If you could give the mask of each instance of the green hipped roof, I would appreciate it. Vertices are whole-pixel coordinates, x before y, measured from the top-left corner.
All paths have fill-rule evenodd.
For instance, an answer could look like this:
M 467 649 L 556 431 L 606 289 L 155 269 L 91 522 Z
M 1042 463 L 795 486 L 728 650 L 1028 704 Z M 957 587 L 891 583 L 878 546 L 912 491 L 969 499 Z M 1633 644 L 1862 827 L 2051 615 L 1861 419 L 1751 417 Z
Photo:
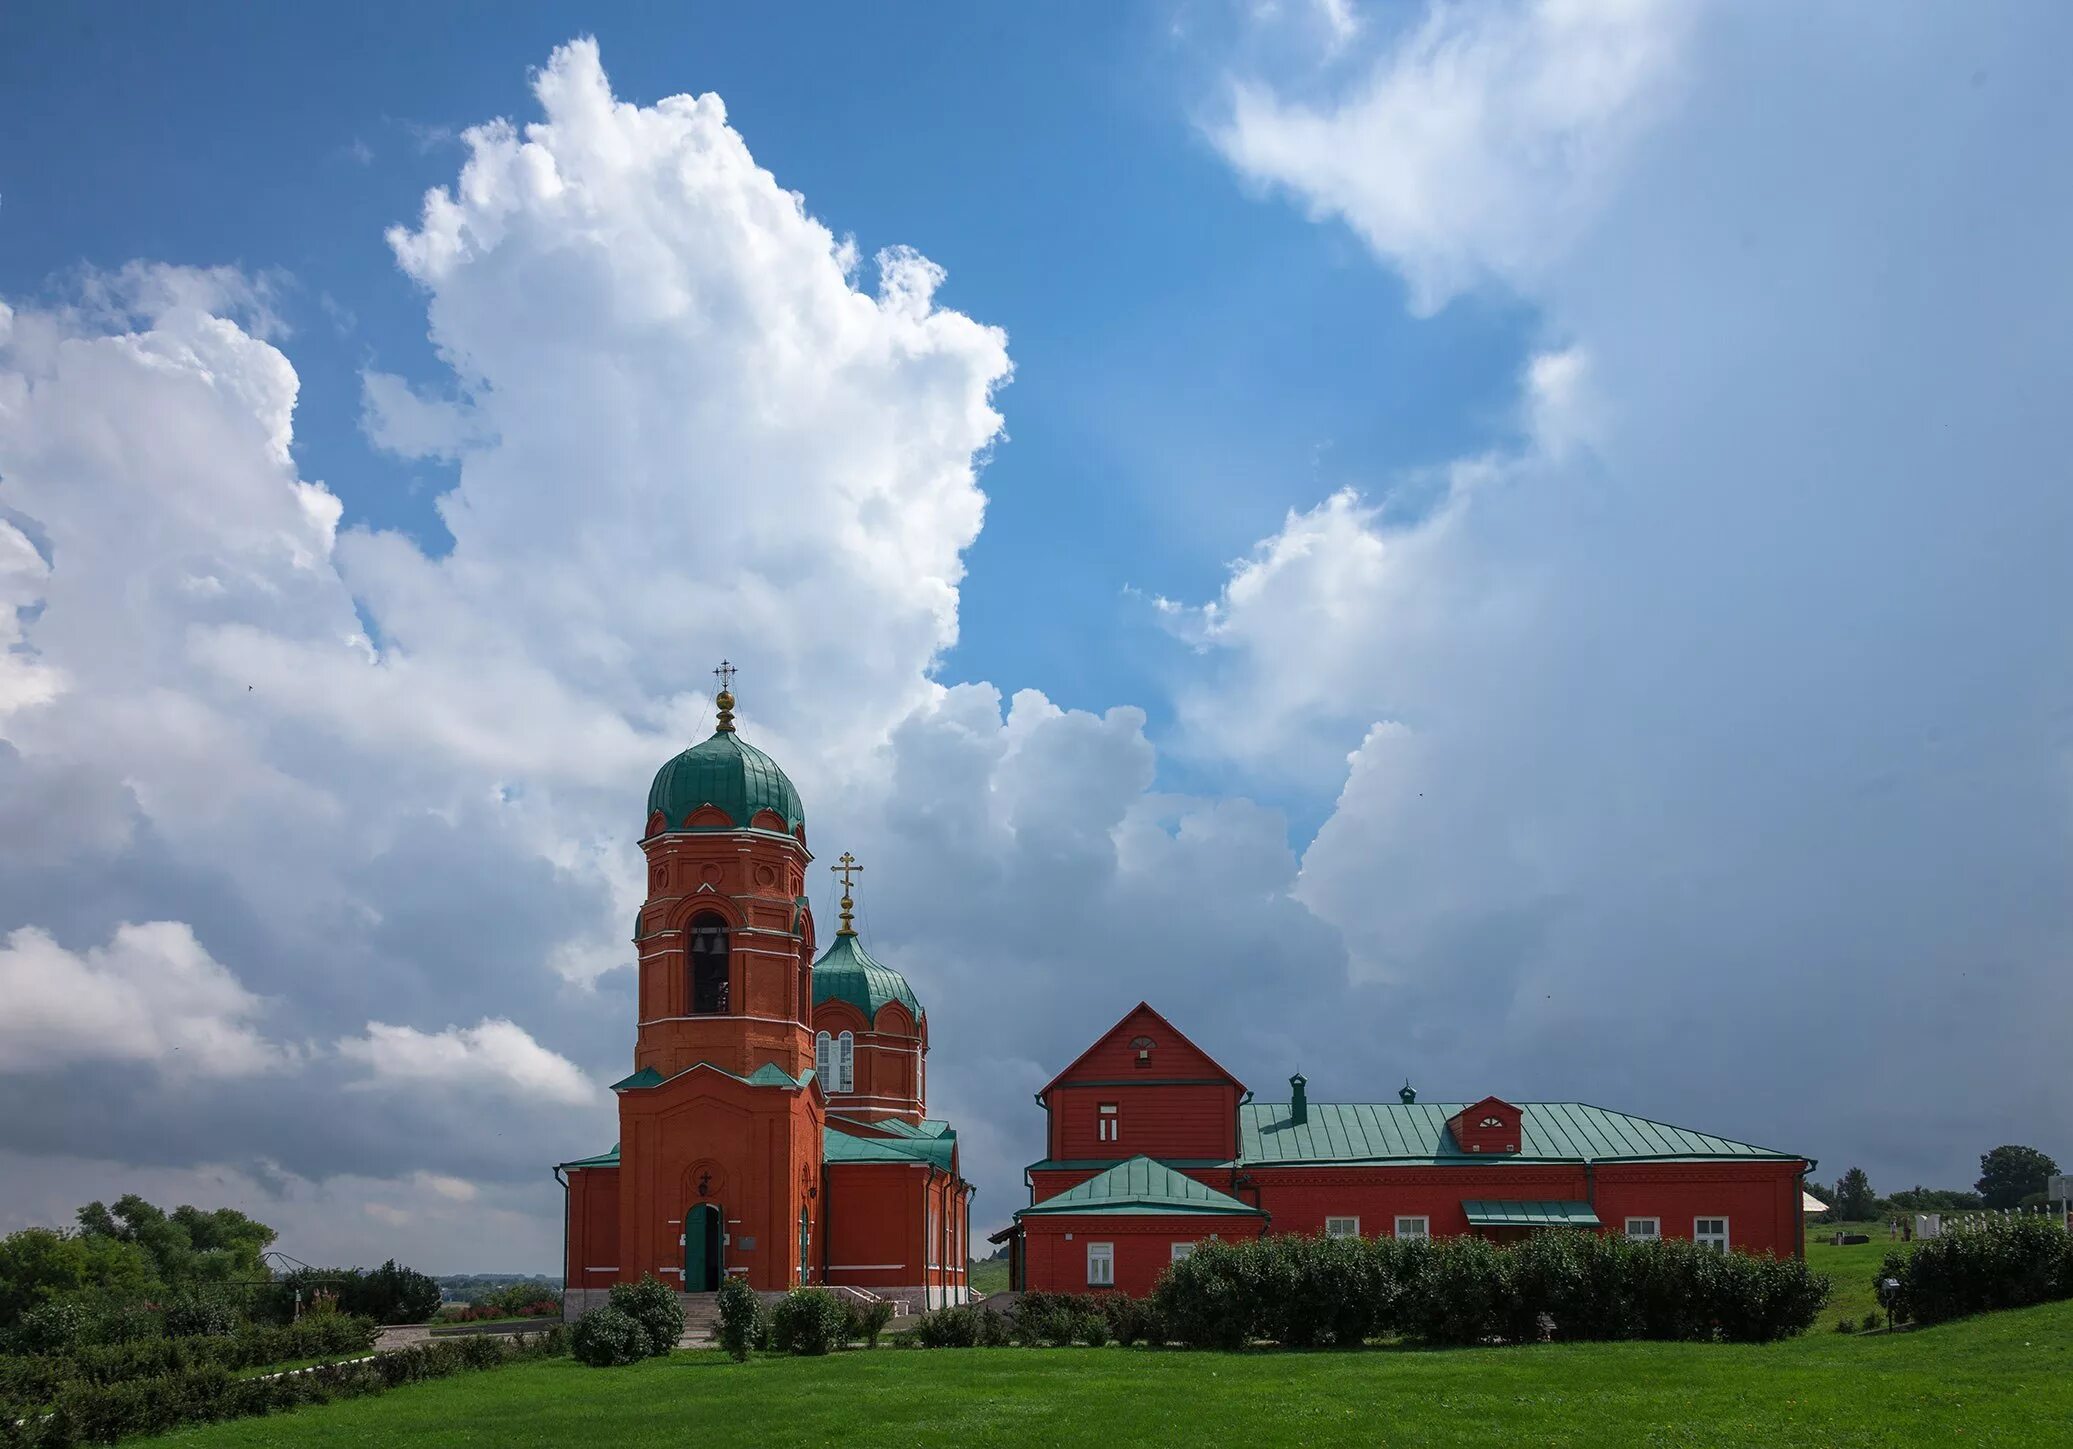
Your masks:
M 830 1114 L 830 1122 L 876 1129 L 901 1137 L 917 1139 L 930 1139 L 955 1135 L 946 1119 L 925 1119 L 918 1125 L 896 1117 L 877 1119 L 861 1118 L 840 1114 Z
M 824 1160 L 830 1163 L 928 1163 L 944 1171 L 952 1170 L 956 1134 L 947 1131 L 942 1136 L 926 1139 L 857 1137 L 830 1127 L 824 1127 Z
M 742 741 L 731 729 L 715 733 L 711 738 L 680 753 L 662 766 L 654 778 L 648 802 L 648 813 L 663 812 L 667 831 L 684 830 L 686 817 L 703 805 L 710 804 L 725 812 L 737 827 L 747 827 L 757 811 L 768 808 L 784 820 L 788 831 L 804 825 L 803 807 L 793 784 L 770 757 Z
M 856 935 L 838 933 L 834 942 L 813 966 L 813 993 L 816 1006 L 830 1000 L 842 1000 L 858 1008 L 868 1021 L 874 1020 L 879 1009 L 890 1002 L 899 1001 L 918 1024 L 924 1011 L 903 975 L 879 963 L 863 949 Z
M 1469 1224 L 1475 1226 L 1567 1227 L 1592 1228 L 1600 1226 L 1600 1222 L 1590 1204 L 1584 1202 L 1539 1200 L 1464 1200 L 1463 1205 Z
M 795 1078 L 774 1063 L 766 1063 L 745 1077 L 702 1061 L 685 1070 L 709 1069 L 752 1086 L 802 1089 L 815 1078 L 811 1068 L 803 1076 Z M 611 1091 L 648 1089 L 661 1085 L 674 1077 L 665 1077 L 653 1067 L 646 1067 L 612 1084 Z
M 1387 1161 L 1452 1164 L 1487 1161 L 1491 1155 L 1462 1152 L 1446 1124 L 1469 1103 L 1339 1104 L 1310 1102 L 1302 1124 L 1292 1121 L 1287 1103 L 1250 1103 L 1239 1108 L 1239 1165 Z M 1521 1151 L 1503 1156 L 1512 1161 L 1550 1161 L 1754 1158 L 1798 1161 L 1798 1155 L 1758 1147 L 1580 1103 L 1521 1103 Z
M 1204 1214 L 1265 1216 L 1259 1209 L 1198 1182 L 1149 1157 L 1138 1155 L 1090 1179 L 1017 1213 L 1016 1217 L 1057 1214 Z

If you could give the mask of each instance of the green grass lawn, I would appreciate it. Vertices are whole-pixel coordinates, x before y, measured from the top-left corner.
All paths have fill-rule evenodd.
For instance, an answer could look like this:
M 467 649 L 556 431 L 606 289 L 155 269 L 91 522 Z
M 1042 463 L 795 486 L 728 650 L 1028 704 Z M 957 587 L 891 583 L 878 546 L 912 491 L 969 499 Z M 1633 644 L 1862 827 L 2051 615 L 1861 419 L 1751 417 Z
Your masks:
M 373 1398 L 182 1433 L 160 1443 L 212 1446 L 681 1446 L 703 1426 L 723 1426 L 726 1443 L 779 1446 L 859 1442 L 966 1449 L 1012 1445 L 1115 1446 L 1204 1442 L 1272 1446 L 1772 1446 L 2040 1445 L 2073 1420 L 2073 1302 L 1907 1333 L 1866 1337 L 1823 1332 L 1765 1347 L 1667 1344 L 1562 1345 L 1474 1350 L 1219 1354 L 1124 1349 L 849 1352 L 822 1359 L 761 1358 L 738 1366 L 716 1352 L 684 1352 L 622 1370 L 591 1370 L 568 1360 L 538 1361 L 407 1387 Z
M 1809 1268 L 1828 1276 L 1834 1285 L 1832 1294 L 1815 1331 L 1832 1331 L 1836 1321 L 1844 1316 L 1860 1324 L 1865 1315 L 1878 1309 L 1875 1286 L 1881 1264 L 1889 1251 L 1907 1246 L 1889 1241 L 1884 1223 L 1811 1224 L 1807 1226 L 1806 1255 Z M 1873 1240 L 1868 1244 L 1837 1247 L 1826 1241 L 1837 1231 L 1867 1233 Z

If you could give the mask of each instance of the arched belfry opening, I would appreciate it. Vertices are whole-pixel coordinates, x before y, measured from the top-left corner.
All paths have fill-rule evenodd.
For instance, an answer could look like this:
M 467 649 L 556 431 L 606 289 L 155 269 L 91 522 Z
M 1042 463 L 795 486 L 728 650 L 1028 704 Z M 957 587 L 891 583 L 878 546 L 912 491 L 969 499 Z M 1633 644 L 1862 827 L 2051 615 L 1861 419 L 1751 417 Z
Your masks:
M 727 1014 L 730 1009 L 730 944 L 727 924 L 719 915 L 708 912 L 695 916 L 689 924 L 688 945 L 691 997 L 691 1013 L 695 1015 Z

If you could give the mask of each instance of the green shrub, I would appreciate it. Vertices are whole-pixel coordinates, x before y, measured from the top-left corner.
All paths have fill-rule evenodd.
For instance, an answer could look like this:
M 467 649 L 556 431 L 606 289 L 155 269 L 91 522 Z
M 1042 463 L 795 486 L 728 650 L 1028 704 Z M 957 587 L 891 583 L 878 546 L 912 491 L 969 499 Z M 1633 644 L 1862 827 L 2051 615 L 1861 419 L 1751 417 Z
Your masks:
M 999 1317 L 972 1306 L 953 1306 L 932 1311 L 922 1316 L 914 1330 L 913 1339 L 923 1348 L 969 1348 L 981 1345 L 984 1329 L 981 1317 Z
M 824 1288 L 797 1288 L 788 1293 L 778 1303 L 772 1314 L 772 1345 L 776 1350 L 802 1356 L 824 1355 L 843 1345 L 846 1317 L 842 1300 Z
M 879 1299 L 866 1303 L 847 1302 L 846 1309 L 848 1320 L 844 1336 L 851 1340 L 862 1338 L 870 1348 L 878 1348 L 881 1335 L 894 1316 L 894 1304 L 887 1300 Z
M 171 1337 L 228 1335 L 238 1327 L 240 1316 L 236 1308 L 224 1298 L 215 1295 L 187 1294 L 166 1305 L 162 1319 L 164 1335 Z
M 369 1319 L 329 1316 L 289 1326 L 249 1325 L 230 1335 L 150 1339 L 77 1348 L 68 1355 L 0 1356 L 0 1402 L 37 1403 L 47 1402 L 62 1384 L 73 1382 L 106 1385 L 220 1367 L 231 1372 L 294 1360 L 368 1351 L 376 1338 L 377 1328 Z
M 2073 1236 L 2044 1216 L 1988 1218 L 1982 1224 L 1959 1227 L 1937 1238 L 1916 1242 L 1911 1252 L 1890 1252 L 1883 1264 L 1879 1276 L 1899 1283 L 1887 1304 L 1896 1318 L 1930 1325 L 1979 1312 L 2024 1306 L 2073 1297 Z
M 762 1299 L 740 1276 L 728 1275 L 723 1280 L 717 1294 L 718 1321 L 717 1330 L 719 1342 L 736 1361 L 746 1361 L 752 1347 L 757 1346 L 764 1316 Z
M 76 1381 L 65 1384 L 54 1397 L 48 1417 L 29 1417 L 18 1425 L 8 1422 L 11 1435 L 0 1442 L 42 1449 L 86 1443 L 111 1443 L 134 1436 L 161 1434 L 179 1427 L 277 1412 L 302 1405 L 382 1392 L 387 1388 L 559 1351 L 563 1336 L 551 1333 L 528 1337 L 459 1339 L 433 1342 L 385 1353 L 376 1358 L 271 1377 L 234 1378 L 227 1369 L 214 1365 L 146 1379 L 106 1384 Z
M 645 1326 L 626 1311 L 608 1302 L 585 1313 L 576 1321 L 571 1336 L 571 1350 L 576 1360 L 593 1367 L 623 1366 L 654 1354 L 653 1341 Z M 459 1344 L 470 1340 L 464 1337 L 444 1341 Z
M 1127 1346 L 1139 1343 L 1159 1343 L 1164 1341 L 1163 1327 L 1158 1323 L 1156 1308 L 1149 1299 L 1134 1299 L 1122 1294 L 1107 1294 L 1094 1300 L 1098 1309 L 1106 1318 L 1110 1334 L 1117 1343 Z
M 1238 1350 L 1259 1336 L 1268 1296 L 1266 1252 L 1257 1240 L 1233 1242 L 1210 1240 L 1198 1243 L 1190 1255 L 1172 1264 L 1160 1279 L 1152 1294 L 1154 1306 L 1171 1339 L 1191 1347 Z
M 676 1347 L 684 1332 L 684 1316 L 681 1302 L 675 1290 L 653 1275 L 645 1273 L 638 1282 L 613 1284 L 608 1295 L 608 1305 L 616 1308 L 638 1322 L 646 1332 L 650 1344 L 649 1353 L 656 1356 L 666 1355 Z

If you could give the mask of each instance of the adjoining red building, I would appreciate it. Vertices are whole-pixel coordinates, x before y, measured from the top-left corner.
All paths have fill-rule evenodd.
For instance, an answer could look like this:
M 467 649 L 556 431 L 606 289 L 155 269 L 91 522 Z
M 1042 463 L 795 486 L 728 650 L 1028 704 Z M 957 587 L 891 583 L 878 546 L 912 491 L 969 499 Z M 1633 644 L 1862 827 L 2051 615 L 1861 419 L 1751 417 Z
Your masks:
M 1512 1103 L 1491 1095 L 1470 1103 L 1424 1103 L 1407 1083 L 1395 1103 L 1311 1103 L 1303 1076 L 1291 1077 L 1289 1101 L 1256 1103 L 1246 1088 L 1149 1005 L 1139 1004 L 1037 1095 L 1048 1117 L 1046 1155 L 1027 1169 L 1032 1201 L 994 1241 L 1010 1244 L 1013 1284 L 1033 1290 L 1148 1292 L 1163 1269 L 1202 1240 L 1275 1233 L 1420 1237 L 1475 1233 L 1505 1241 L 1553 1226 L 1703 1241 L 1726 1250 L 1802 1254 L 1801 1186 L 1811 1160 L 1580 1103 Z
M 905 978 L 866 953 L 851 924 L 850 857 L 844 855 L 841 928 L 818 960 L 805 873 L 811 861 L 800 798 L 781 768 L 735 733 L 732 694 L 722 689 L 715 735 L 665 763 L 652 784 L 642 845 L 648 864 L 648 896 L 634 923 L 639 962 L 634 1071 L 616 1083 L 621 1139 L 609 1152 L 556 1165 L 566 1189 L 565 1311 L 571 1318 L 602 1299 L 611 1285 L 653 1273 L 691 1293 L 708 1292 L 732 1274 L 769 1293 L 805 1284 L 845 1285 L 926 1308 L 965 1301 L 971 1185 L 961 1177 L 956 1132 L 926 1114 L 927 1015 Z

